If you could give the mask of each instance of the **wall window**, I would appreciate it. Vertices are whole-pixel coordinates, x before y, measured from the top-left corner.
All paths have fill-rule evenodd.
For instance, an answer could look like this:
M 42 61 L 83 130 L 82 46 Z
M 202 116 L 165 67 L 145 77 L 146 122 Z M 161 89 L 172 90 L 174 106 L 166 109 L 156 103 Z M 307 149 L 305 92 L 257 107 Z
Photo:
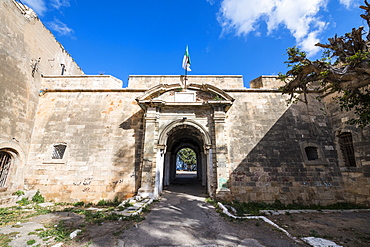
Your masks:
M 354 149 L 353 144 L 352 134 L 349 132 L 343 132 L 338 135 L 338 139 L 340 150 L 341 150 L 342 158 L 344 162 L 345 166 L 351 167 L 355 167 L 356 165 Z
M 307 158 L 309 161 L 318 160 L 319 158 L 318 149 L 317 147 L 309 146 L 307 147 L 305 147 L 305 151 Z
M 58 143 L 53 146 L 53 148 L 51 156 L 52 159 L 63 159 L 63 155 L 64 156 L 67 145 L 64 143 Z
M 4 151 L 0 151 L 0 188 L 3 187 L 5 187 L 6 180 L 8 175 L 12 159 L 11 155 L 8 153 Z
M 300 145 L 304 163 L 307 165 L 323 165 L 327 164 L 327 162 L 324 156 L 324 154 L 322 148 L 318 145 L 314 143 L 301 143 Z

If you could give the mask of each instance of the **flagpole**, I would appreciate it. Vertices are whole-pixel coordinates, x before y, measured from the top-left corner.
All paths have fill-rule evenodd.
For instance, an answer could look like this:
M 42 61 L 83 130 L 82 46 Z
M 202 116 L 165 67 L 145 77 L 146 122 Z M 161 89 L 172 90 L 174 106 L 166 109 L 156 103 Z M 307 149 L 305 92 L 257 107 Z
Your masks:
M 185 73 L 184 84 L 186 86 L 184 86 L 186 90 L 187 86 L 186 82 L 187 80 L 187 67 L 185 67 Z
M 184 76 L 184 87 L 186 90 L 187 86 L 187 73 L 189 69 L 190 71 L 190 58 L 188 50 L 188 46 L 186 46 L 186 48 L 183 60 L 183 65 L 182 65 L 185 71 Z

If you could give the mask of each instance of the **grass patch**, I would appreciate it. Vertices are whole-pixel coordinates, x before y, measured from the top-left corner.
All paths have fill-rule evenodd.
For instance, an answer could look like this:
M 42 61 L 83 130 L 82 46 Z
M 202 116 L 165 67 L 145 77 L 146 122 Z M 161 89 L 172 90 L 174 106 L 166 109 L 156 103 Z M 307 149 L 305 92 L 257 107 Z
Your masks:
M 26 218 L 34 217 L 35 216 L 47 214 L 52 212 L 55 211 L 47 208 L 44 208 L 37 205 L 33 208 L 34 211 L 29 214 Z
M 9 247 L 8 243 L 11 242 L 12 238 L 7 234 L 7 235 L 4 234 L 0 234 L 0 246 L 5 247 Z
M 72 205 L 76 207 L 83 206 L 86 204 L 82 201 L 78 202 L 77 202 Z
M 205 201 L 210 204 L 214 206 L 217 206 L 217 201 L 211 198 L 206 198 Z
M 124 204 L 124 208 L 127 208 L 133 206 L 133 204 L 128 201 L 127 200 Z
M 0 232 L 0 246 L 3 247 L 11 247 L 7 244 L 9 243 L 21 232 L 12 232 L 8 234 L 1 234 Z
M 100 206 L 100 207 L 104 206 L 117 207 L 121 202 L 119 201 L 117 196 L 116 196 L 113 201 L 109 200 L 105 201 L 104 199 L 99 201 L 96 205 L 96 206 Z
M 74 230 L 75 229 L 70 229 L 65 225 L 65 221 L 63 220 L 61 220 L 58 225 L 55 226 L 53 225 L 48 226 L 47 229 L 37 232 L 37 235 L 41 238 L 47 238 L 54 237 L 54 240 L 58 242 L 69 240 L 69 236 Z
M 6 225 L 14 223 L 19 221 L 23 218 L 25 213 L 23 209 L 19 207 L 11 207 L 9 208 L 0 208 L 0 226 L 2 225 Z
M 118 214 L 113 211 L 117 208 L 112 205 L 119 205 L 118 198 L 113 201 L 101 201 L 99 205 L 100 209 L 96 211 L 92 210 L 87 210 L 86 206 L 90 206 L 93 204 L 87 203 L 57 203 L 52 206 L 45 208 L 40 206 L 35 203 L 30 202 L 31 204 L 27 206 L 17 206 L 5 208 L 0 208 L 0 226 L 9 225 L 14 225 L 14 227 L 22 227 L 16 222 L 26 222 L 31 217 L 44 214 L 56 212 L 68 212 L 78 214 L 84 216 L 84 224 L 80 224 L 76 227 L 68 222 L 60 221 L 58 225 L 46 225 L 42 228 L 37 229 L 29 233 L 29 235 L 37 235 L 44 241 L 48 241 L 48 244 L 54 242 L 63 242 L 69 244 L 74 241 L 78 241 L 77 239 L 71 240 L 69 236 L 77 228 L 82 230 L 82 234 L 85 232 L 87 227 L 91 224 L 100 224 L 106 221 L 127 221 L 124 224 L 127 228 L 145 219 L 146 218 L 140 215 L 130 216 L 129 217 Z M 7 247 L 9 242 L 13 239 L 11 235 L 0 235 L 0 247 Z M 142 210 L 146 212 L 150 210 L 148 206 Z M 35 200 L 42 201 L 38 195 Z M 133 205 L 128 203 L 124 206 L 131 206 Z M 116 234 L 120 234 L 118 230 Z M 36 244 L 32 244 L 34 247 Z M 124 209 L 125 207 L 120 208 Z
M 117 221 L 124 218 L 120 215 L 115 213 L 109 213 L 100 211 L 96 212 L 86 211 L 84 213 L 85 217 L 85 221 L 89 223 L 93 223 L 98 224 L 102 223 L 104 221 Z
M 32 244 L 36 243 L 36 241 L 32 239 L 33 240 L 28 240 L 27 243 L 27 245 L 34 245 Z
M 146 205 L 142 208 L 142 212 L 145 213 L 152 211 L 151 210 L 150 204 L 149 206 L 148 204 Z
M 283 204 L 281 201 L 277 200 L 273 203 L 257 202 L 240 202 L 236 201 L 230 202 L 221 202 L 225 205 L 231 206 L 231 207 L 235 208 L 237 212 L 237 216 L 254 215 L 261 215 L 260 210 L 301 210 L 308 209 L 321 211 L 330 209 L 334 210 L 357 209 L 366 209 L 370 207 L 366 206 L 349 203 L 338 203 L 327 205 L 326 206 L 313 204 L 311 205 L 297 204 L 299 203 Z M 217 202 L 212 199 L 208 198 L 205 201 L 217 207 Z M 286 214 L 288 215 L 291 213 L 287 212 Z
M 102 211 L 94 211 L 88 210 L 81 208 L 67 208 L 63 210 L 66 212 L 71 212 L 85 216 L 85 222 L 90 223 L 99 224 L 105 221 L 109 221 L 128 220 L 132 220 L 136 222 L 140 221 L 144 219 L 144 217 L 140 218 L 142 216 L 133 216 L 125 217 L 119 214 L 112 212 L 113 208 L 110 207 L 106 209 L 108 210 Z
M 23 198 L 15 203 L 20 204 L 18 205 L 23 206 L 28 205 L 32 203 L 32 201 L 29 201 L 28 198 Z
M 123 220 L 128 221 L 133 221 L 137 223 L 142 221 L 145 220 L 145 217 L 140 215 L 133 215 L 135 216 L 130 216 L 123 219 Z

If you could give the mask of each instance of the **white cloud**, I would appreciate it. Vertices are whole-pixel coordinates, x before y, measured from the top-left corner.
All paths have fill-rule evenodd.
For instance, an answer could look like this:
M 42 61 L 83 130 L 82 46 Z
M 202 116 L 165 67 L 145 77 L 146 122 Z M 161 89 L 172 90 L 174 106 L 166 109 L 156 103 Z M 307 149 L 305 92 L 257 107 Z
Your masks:
M 269 14 L 274 6 L 270 5 L 273 0 L 224 0 L 221 4 L 221 15 L 219 19 L 224 31 L 231 31 L 231 29 L 235 29 L 238 35 L 245 35 L 252 31 L 256 30 L 258 27 L 258 21 L 265 15 Z
M 61 35 L 66 35 L 66 36 L 70 35 L 74 32 L 73 29 L 69 28 L 66 24 L 60 21 L 59 19 L 55 18 L 54 17 L 54 21 L 46 23 L 49 25 L 47 25 L 50 29 L 55 31 Z
M 350 6 L 357 2 L 357 0 L 356 0 L 339 0 L 341 4 L 345 5 L 347 8 L 352 7 Z
M 298 46 L 304 50 L 310 55 L 314 55 L 320 48 L 313 46 L 320 41 L 318 37 L 324 30 L 328 23 L 322 20 L 319 14 L 320 10 L 325 9 L 329 0 L 222 0 L 219 16 L 219 20 L 224 32 L 235 32 L 239 36 L 247 35 L 252 32 L 260 33 L 259 26 L 264 21 L 267 25 L 267 34 L 271 34 L 281 26 L 289 30 L 291 34 L 296 40 Z M 348 7 L 358 0 L 339 0 L 340 3 Z
M 43 16 L 46 11 L 51 10 L 48 8 L 45 0 L 23 0 L 21 1 L 35 11 L 38 15 Z M 49 8 L 50 6 L 55 9 L 59 9 L 62 7 L 69 7 L 70 5 L 70 0 L 51 0 L 49 4 L 48 3 Z
M 70 5 L 70 4 L 69 0 L 52 0 L 51 3 L 52 6 L 56 9 L 60 9 L 62 7 L 69 7 Z
M 206 0 L 210 5 L 214 5 L 215 4 L 215 0 Z
M 47 9 L 46 10 L 45 1 L 43 0 L 23 0 L 22 2 L 28 6 L 35 11 L 38 15 L 42 16 Z

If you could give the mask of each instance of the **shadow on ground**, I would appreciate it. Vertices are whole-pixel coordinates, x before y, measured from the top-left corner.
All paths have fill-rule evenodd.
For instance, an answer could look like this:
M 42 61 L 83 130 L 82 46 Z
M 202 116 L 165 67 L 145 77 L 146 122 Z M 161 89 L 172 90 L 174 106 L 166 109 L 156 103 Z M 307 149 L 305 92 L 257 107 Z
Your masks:
M 173 192 L 189 194 L 190 195 L 202 197 L 206 198 L 208 195 L 206 188 L 206 187 L 202 186 L 200 180 L 198 180 L 194 174 L 188 174 L 184 173 L 186 174 L 178 174 L 171 183 L 171 184 L 165 187 L 164 189 L 164 193 L 169 192 Z
M 165 188 L 161 200 L 156 204 L 148 215 L 146 220 L 142 222 L 136 227 L 129 229 L 119 236 L 121 242 L 126 246 L 235 246 L 280 246 L 284 247 L 295 246 L 305 246 L 307 245 L 297 243 L 282 233 L 277 231 L 263 222 L 258 220 L 246 221 L 231 221 L 230 219 L 221 217 L 215 210 L 213 206 L 205 202 L 207 195 L 206 188 L 201 185 L 200 181 L 193 177 L 177 176 L 170 185 Z

